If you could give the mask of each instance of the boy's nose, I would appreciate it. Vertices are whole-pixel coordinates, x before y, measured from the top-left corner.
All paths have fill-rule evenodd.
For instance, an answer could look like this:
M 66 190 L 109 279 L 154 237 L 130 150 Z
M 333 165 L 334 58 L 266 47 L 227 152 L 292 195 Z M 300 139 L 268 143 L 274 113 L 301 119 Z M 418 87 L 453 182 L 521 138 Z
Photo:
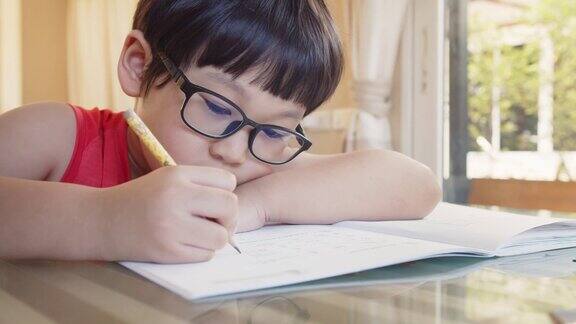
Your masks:
M 210 146 L 209 150 L 212 157 L 216 159 L 221 160 L 225 163 L 231 165 L 240 165 L 244 163 L 247 157 L 248 151 L 248 142 L 250 129 L 246 128 L 241 130 L 229 137 L 214 141 Z

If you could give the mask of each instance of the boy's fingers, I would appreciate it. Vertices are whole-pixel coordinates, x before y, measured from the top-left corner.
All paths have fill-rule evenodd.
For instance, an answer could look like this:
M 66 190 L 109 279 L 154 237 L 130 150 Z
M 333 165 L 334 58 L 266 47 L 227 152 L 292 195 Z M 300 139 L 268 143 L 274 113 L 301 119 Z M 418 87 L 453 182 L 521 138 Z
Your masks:
M 215 250 L 203 249 L 198 247 L 182 244 L 181 246 L 182 248 L 180 252 L 181 257 L 183 258 L 184 262 L 203 262 L 211 260 L 215 254 Z
M 171 263 L 175 264 L 182 263 L 203 262 L 211 260 L 214 257 L 215 251 L 207 249 L 200 248 L 195 246 L 191 246 L 184 244 L 178 244 L 169 255 L 167 255 L 157 258 L 156 262 L 161 263 Z
M 236 224 L 239 211 L 238 202 L 238 198 L 234 193 L 211 187 L 204 187 L 200 188 L 193 188 L 189 194 L 192 199 L 188 199 L 188 210 L 192 215 L 201 216 L 215 221 L 223 225 L 229 230 L 233 230 Z
M 183 244 L 210 250 L 218 250 L 224 247 L 229 242 L 229 233 L 227 229 L 220 224 L 204 218 L 192 216 L 187 216 L 183 221 L 180 233 L 175 234 L 177 241 Z M 194 236 L 190 234 L 194 232 Z

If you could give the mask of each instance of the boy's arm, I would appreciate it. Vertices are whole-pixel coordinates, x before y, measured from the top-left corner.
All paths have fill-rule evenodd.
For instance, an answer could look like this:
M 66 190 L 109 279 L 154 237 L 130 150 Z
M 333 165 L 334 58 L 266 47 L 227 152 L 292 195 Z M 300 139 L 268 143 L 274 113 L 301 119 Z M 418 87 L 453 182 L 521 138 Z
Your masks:
M 12 110 L 0 115 L 0 176 L 20 178 L 34 180 L 42 180 L 59 181 L 64 173 L 73 152 L 76 134 L 76 121 L 72 110 L 67 104 L 46 102 L 28 105 Z
M 0 116 L 0 258 L 38 258 L 83 260 L 87 259 L 145 261 L 176 263 L 205 261 L 211 258 L 217 249 L 224 247 L 235 224 L 238 211 L 238 199 L 232 192 L 236 185 L 236 178 L 229 172 L 214 168 L 187 166 L 161 168 L 139 178 L 121 185 L 102 189 L 58 182 L 62 176 L 72 153 L 75 141 L 75 119 L 71 109 L 64 104 L 37 104 L 8 112 Z
M 28 180 L 0 176 L 0 258 L 37 258 L 60 259 L 101 259 L 105 256 L 100 251 L 103 242 L 100 236 L 102 224 L 98 222 L 100 211 L 97 207 L 104 205 L 93 200 L 99 196 L 95 194 L 98 189 L 70 184 Z
M 323 156 L 307 154 L 279 169 L 270 175 L 251 181 L 240 186 L 236 190 L 241 202 L 257 213 L 267 223 L 322 224 L 333 223 L 345 220 L 367 220 L 412 219 L 421 218 L 430 212 L 441 198 L 441 191 L 435 177 L 430 170 L 421 164 L 400 154 L 391 151 L 377 150 L 368 150 L 339 155 Z M 253 223 L 243 226 L 238 230 L 249 230 L 257 227 Z
M 75 185 L 41 181 L 37 180 L 51 180 L 58 181 L 62 175 L 73 150 L 75 138 L 75 120 L 72 110 L 66 104 L 56 103 L 38 103 L 19 108 L 0 115 L 0 258 L 31 257 L 66 259 L 94 259 L 99 258 L 97 247 L 94 243 L 99 241 L 95 213 L 99 212 L 94 201 L 96 189 Z

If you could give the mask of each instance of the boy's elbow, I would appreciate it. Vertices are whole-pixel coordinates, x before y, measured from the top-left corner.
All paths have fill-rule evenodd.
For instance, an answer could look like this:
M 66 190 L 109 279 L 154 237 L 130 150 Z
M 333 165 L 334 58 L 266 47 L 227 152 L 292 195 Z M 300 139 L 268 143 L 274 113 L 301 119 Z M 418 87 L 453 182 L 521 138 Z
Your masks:
M 396 209 L 397 211 L 395 218 L 402 220 L 416 220 L 424 218 L 432 212 L 442 198 L 442 190 L 437 176 L 425 165 L 412 159 L 398 155 L 398 159 L 397 178 L 399 191 L 398 192 Z
M 408 214 L 411 215 L 411 219 L 421 219 L 430 214 L 441 200 L 443 195 L 441 187 L 436 177 L 431 170 L 424 166 L 421 167 L 424 169 L 421 174 L 415 179 L 417 184 L 415 187 L 419 189 L 416 198 L 408 205 L 412 207 Z
M 394 183 L 395 193 L 391 195 L 391 200 L 387 199 L 381 200 L 377 209 L 390 211 L 386 215 L 378 214 L 377 220 L 413 220 L 422 219 L 433 211 L 442 198 L 442 190 L 437 177 L 428 167 L 416 161 L 396 152 L 381 150 L 368 150 L 362 152 L 367 159 L 375 164 L 374 169 L 379 171 L 383 175 L 380 179 L 386 184 Z

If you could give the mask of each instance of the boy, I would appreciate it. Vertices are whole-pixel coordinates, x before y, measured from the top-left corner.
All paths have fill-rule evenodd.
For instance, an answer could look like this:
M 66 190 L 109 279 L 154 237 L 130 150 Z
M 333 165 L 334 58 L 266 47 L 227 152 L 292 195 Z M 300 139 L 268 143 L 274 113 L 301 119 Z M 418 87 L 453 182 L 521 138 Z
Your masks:
M 118 64 L 118 75 L 123 92 L 138 99 L 135 110 L 178 163 L 178 167 L 161 167 L 127 127 L 120 114 L 105 110 L 90 110 L 58 103 L 39 103 L 13 110 L 0 118 L 0 258 L 30 258 L 124 260 L 163 262 L 195 262 L 207 260 L 226 244 L 231 233 L 256 229 L 266 224 L 283 223 L 305 224 L 338 222 L 344 220 L 374 220 L 419 218 L 431 211 L 440 198 L 439 188 L 432 173 L 420 164 L 393 152 L 375 150 L 330 156 L 315 156 L 305 152 L 310 144 L 298 123 L 331 96 L 340 80 L 343 60 L 340 43 L 324 0 L 141 0 L 135 13 L 133 31 L 128 34 Z

